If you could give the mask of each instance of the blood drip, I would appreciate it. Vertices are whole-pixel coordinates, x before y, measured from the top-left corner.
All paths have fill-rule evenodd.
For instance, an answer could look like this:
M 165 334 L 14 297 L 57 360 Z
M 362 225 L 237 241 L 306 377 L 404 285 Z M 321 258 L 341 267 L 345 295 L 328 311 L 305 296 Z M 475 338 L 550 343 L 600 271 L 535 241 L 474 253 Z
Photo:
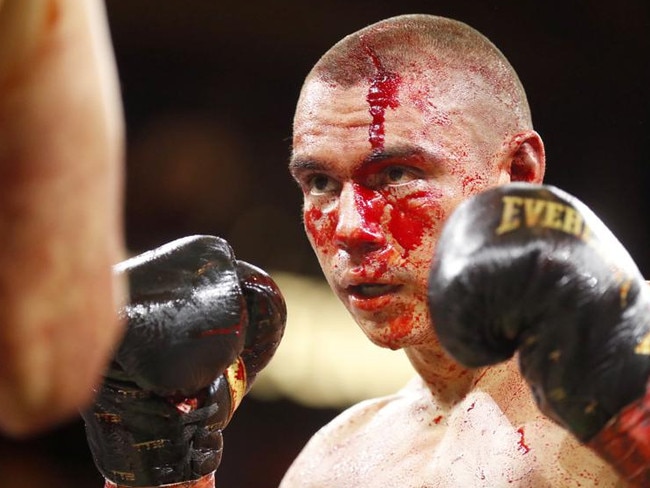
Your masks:
M 385 119 L 385 113 L 387 108 L 396 109 L 399 105 L 399 101 L 397 96 L 399 87 L 401 83 L 401 76 L 397 73 L 387 71 L 374 51 L 370 47 L 365 46 L 366 51 L 370 57 L 377 70 L 375 76 L 371 79 L 367 99 L 370 108 L 369 110 L 372 117 L 372 122 L 369 128 L 369 141 L 374 152 L 384 148 L 385 129 L 384 127 Z
M 524 429 L 520 427 L 517 431 L 520 437 L 519 441 L 518 442 L 519 449 L 525 454 L 529 452 L 530 451 L 530 447 L 526 444 L 524 434 Z

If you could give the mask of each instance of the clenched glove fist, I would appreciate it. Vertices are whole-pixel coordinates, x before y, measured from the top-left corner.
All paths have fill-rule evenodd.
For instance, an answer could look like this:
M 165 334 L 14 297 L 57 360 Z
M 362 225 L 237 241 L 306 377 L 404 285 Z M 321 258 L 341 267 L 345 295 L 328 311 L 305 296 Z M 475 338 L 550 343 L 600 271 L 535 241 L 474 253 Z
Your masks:
M 436 249 L 429 282 L 429 301 L 432 320 L 442 345 L 459 362 L 469 367 L 485 366 L 506 360 L 517 352 L 521 370 L 541 410 L 610 462 L 627 480 L 642 486 L 650 486 L 650 400 L 646 385 L 650 374 L 650 289 L 625 249 L 600 220 L 583 204 L 559 189 L 549 186 L 515 183 L 486 191 L 461 204 L 447 221 Z
M 285 302 L 277 286 L 267 274 L 250 264 L 237 260 L 226 240 L 210 236 L 193 236 L 175 241 L 116 265 L 115 272 L 127 274 L 130 290 L 130 302 L 120 311 L 126 321 L 126 332 L 101 385 L 97 390 L 94 404 L 81 414 L 85 421 L 88 441 L 98 469 L 108 481 L 125 486 L 154 486 L 194 480 L 216 471 L 221 459 L 222 432 L 257 374 L 271 359 L 282 337 L 286 320 Z

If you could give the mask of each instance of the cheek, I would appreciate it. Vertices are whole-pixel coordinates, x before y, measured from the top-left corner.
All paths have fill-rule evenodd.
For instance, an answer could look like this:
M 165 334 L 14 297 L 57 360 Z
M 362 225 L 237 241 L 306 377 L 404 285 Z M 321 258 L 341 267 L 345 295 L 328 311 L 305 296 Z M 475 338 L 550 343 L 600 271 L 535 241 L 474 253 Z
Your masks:
M 463 197 L 467 197 L 478 193 L 484 189 L 488 187 L 489 183 L 486 173 L 474 173 L 469 175 L 465 175 L 462 179 L 462 193 Z
M 442 203 L 442 192 L 427 191 L 413 194 L 408 197 L 397 199 L 390 212 L 389 232 L 400 246 L 404 249 L 405 253 L 409 254 L 423 247 L 428 247 L 432 245 L 429 241 L 431 237 L 440 226 L 441 222 L 446 218 L 446 212 Z
M 311 208 L 304 211 L 303 216 L 306 233 L 315 251 L 320 255 L 326 255 L 332 253 L 337 219 L 334 212 L 325 213 L 316 208 Z
M 466 160 L 463 164 L 458 164 L 450 171 L 456 182 L 454 186 L 456 195 L 463 199 L 476 194 L 492 186 L 496 183 L 496 175 L 495 171 L 488 168 L 486 164 L 472 164 Z M 475 155 L 467 159 L 475 161 Z M 488 161 L 487 155 L 482 161 Z

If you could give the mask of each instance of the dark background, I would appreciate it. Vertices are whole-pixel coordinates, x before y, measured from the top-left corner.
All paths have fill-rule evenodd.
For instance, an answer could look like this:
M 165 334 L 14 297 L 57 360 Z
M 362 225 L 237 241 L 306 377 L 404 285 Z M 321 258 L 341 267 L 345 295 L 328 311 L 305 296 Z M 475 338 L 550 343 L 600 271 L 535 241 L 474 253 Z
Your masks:
M 191 233 L 219 234 L 229 239 L 239 257 L 265 268 L 318 276 L 319 269 L 300 227 L 300 195 L 285 169 L 290 149 L 292 111 L 303 78 L 317 58 L 339 38 L 372 22 L 401 13 L 433 13 L 462 20 L 486 34 L 511 60 L 528 92 L 536 127 L 546 143 L 548 162 L 546 181 L 577 195 L 601 216 L 632 254 L 646 276 L 650 276 L 649 234 L 645 216 L 649 211 L 647 153 L 649 104 L 650 4 L 647 0 L 589 1 L 391 1 L 329 0 L 325 2 L 292 1 L 142 0 L 108 0 L 107 5 L 121 82 L 128 130 L 127 237 L 129 247 L 134 253 Z M 247 398 L 225 433 L 225 454 L 218 475 L 219 488 L 274 487 L 307 438 L 337 412 L 332 409 L 305 408 L 288 400 L 268 401 Z M 0 439 L 0 488 L 100 487 L 102 483 L 93 466 L 85 444 L 82 424 L 73 422 L 33 439 L 22 441 Z

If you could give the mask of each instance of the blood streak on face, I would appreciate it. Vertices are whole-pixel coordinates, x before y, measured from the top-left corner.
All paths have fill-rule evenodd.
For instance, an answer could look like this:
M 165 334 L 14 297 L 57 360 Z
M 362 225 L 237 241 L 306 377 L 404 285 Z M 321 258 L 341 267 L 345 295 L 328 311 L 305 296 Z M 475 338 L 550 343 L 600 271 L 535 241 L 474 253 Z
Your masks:
M 353 194 L 356 211 L 360 216 L 360 232 L 366 235 L 376 235 L 380 232 L 381 220 L 386 204 L 380 192 L 366 187 L 355 182 L 353 185 Z
M 335 230 L 338 212 L 334 213 L 324 214 L 318 207 L 312 207 L 304 213 L 304 222 L 307 233 L 312 238 L 314 246 L 320 253 L 327 254 L 327 245 L 331 243 L 333 239 Z
M 372 117 L 372 122 L 369 128 L 369 141 L 373 150 L 376 151 L 383 149 L 385 132 L 384 125 L 386 108 L 396 109 L 399 105 L 399 101 L 397 96 L 399 87 L 401 83 L 401 78 L 398 73 L 387 71 L 374 51 L 366 44 L 365 49 L 377 69 L 377 73 L 370 81 L 370 85 L 366 99 L 370 107 L 370 113 Z
M 416 249 L 422 244 L 422 239 L 425 233 L 434 223 L 436 219 L 441 219 L 443 216 L 440 208 L 431 209 L 430 205 L 422 204 L 423 201 L 428 202 L 435 202 L 436 198 L 430 191 L 419 191 L 410 194 L 406 197 L 398 199 L 391 209 L 391 217 L 388 228 L 391 234 L 400 245 L 407 253 Z M 435 220 L 431 217 L 436 217 Z
M 380 190 L 370 188 L 358 182 L 364 180 L 367 172 L 363 169 L 355 173 L 351 187 L 354 211 L 358 216 L 357 224 L 358 228 L 348 235 L 337 236 L 351 252 L 357 254 L 367 248 L 367 244 L 372 244 L 371 248 L 383 247 L 386 243 L 386 238 L 382 223 L 387 207 L 386 199 Z M 386 261 L 374 261 L 374 273 L 382 274 L 386 271 L 387 265 Z

